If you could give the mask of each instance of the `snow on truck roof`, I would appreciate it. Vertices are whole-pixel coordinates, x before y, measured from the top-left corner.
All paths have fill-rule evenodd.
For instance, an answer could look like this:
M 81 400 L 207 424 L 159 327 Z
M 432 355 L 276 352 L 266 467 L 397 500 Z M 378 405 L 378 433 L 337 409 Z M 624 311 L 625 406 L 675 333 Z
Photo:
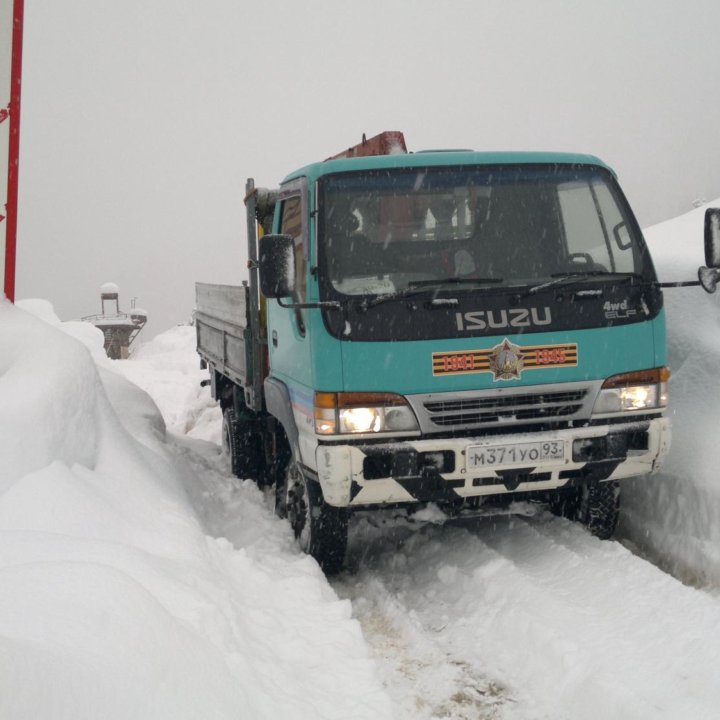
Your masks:
M 600 167 L 615 174 L 613 170 L 597 157 L 585 154 L 550 152 L 479 152 L 464 150 L 433 150 L 406 154 L 379 155 L 373 156 L 336 159 L 313 163 L 297 170 L 286 177 L 281 184 L 306 176 L 311 183 L 327 174 L 364 170 L 443 166 L 470 165 L 588 165 Z

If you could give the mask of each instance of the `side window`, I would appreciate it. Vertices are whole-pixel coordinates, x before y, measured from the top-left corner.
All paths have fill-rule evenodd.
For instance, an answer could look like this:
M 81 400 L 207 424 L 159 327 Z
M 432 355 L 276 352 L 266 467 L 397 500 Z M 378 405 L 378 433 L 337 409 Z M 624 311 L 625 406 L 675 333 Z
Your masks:
M 594 264 L 608 271 L 633 272 L 636 266 L 636 261 L 634 253 L 635 244 L 632 240 L 626 221 L 610 188 L 604 182 L 577 182 L 560 185 L 558 194 L 569 254 L 589 257 Z
M 558 196 L 569 256 L 590 256 L 594 264 L 603 266 L 606 270 L 610 270 L 612 265 L 603 229 L 589 184 L 580 182 L 561 185 L 558 190 Z
M 307 253 L 306 240 L 303 234 L 302 211 L 302 197 L 298 195 L 284 199 L 282 205 L 280 233 L 293 236 L 295 247 L 295 260 L 296 276 L 295 280 L 296 290 L 296 302 L 306 302 L 307 280 L 306 274 L 307 266 Z
M 635 261 L 633 251 L 635 245 L 632 241 L 627 224 L 609 187 L 603 183 L 594 183 L 594 187 L 599 206 L 605 221 L 614 257 L 614 269 L 619 272 L 633 272 L 635 268 Z

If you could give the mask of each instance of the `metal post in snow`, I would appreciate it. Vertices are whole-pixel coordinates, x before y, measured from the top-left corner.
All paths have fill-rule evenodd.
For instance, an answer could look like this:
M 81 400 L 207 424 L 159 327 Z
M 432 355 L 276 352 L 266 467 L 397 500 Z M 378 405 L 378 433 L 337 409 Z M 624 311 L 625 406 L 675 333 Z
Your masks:
M 15 279 L 19 168 L 20 128 L 22 52 L 24 0 L 13 0 L 13 12 L 10 102 L 8 108 L 10 127 L 9 131 L 7 193 L 5 240 L 4 288 L 5 294 L 11 302 L 15 302 Z

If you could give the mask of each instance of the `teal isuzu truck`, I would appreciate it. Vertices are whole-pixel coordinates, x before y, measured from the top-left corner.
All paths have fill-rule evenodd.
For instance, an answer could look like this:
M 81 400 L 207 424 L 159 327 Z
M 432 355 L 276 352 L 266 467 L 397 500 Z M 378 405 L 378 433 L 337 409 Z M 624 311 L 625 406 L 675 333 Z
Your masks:
M 386 132 L 332 159 L 307 166 L 289 175 L 275 192 L 247 187 L 250 280 L 239 287 L 198 284 L 196 319 L 199 353 L 209 368 L 212 391 L 224 410 L 224 442 L 235 474 L 275 488 L 276 512 L 288 517 L 302 548 L 316 557 L 327 572 L 341 568 L 346 548 L 350 512 L 433 502 L 453 512 L 524 499 L 545 500 L 554 512 L 579 520 L 599 537 L 609 537 L 616 528 L 620 480 L 656 471 L 669 447 L 668 379 L 663 295 L 640 229 L 610 167 L 590 155 L 453 151 L 405 152 L 401 134 Z

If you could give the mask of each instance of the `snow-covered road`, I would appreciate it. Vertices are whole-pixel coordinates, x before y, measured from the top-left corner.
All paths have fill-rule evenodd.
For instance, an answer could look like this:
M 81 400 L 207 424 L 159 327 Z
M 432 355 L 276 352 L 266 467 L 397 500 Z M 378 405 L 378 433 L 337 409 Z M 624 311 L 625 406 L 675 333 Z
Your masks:
M 567 521 L 543 514 L 533 517 L 501 517 L 423 527 L 412 533 L 400 529 L 357 533 L 352 551 L 355 569 L 331 583 L 341 597 L 349 597 L 383 671 L 385 683 L 398 708 L 398 717 L 509 718 L 717 718 L 720 714 L 720 686 L 716 683 L 720 650 L 720 603 L 710 595 L 685 586 L 616 542 L 601 542 Z
M 690 588 L 638 556 L 618 541 L 600 541 L 578 526 L 528 505 L 516 507 L 518 514 L 435 522 L 410 520 L 392 515 L 356 517 L 352 524 L 347 570 L 329 582 L 339 597 L 352 602 L 353 616 L 359 620 L 398 720 L 444 718 L 467 720 L 480 718 L 598 720 L 602 718 L 709 719 L 720 716 L 720 601 L 706 592 Z M 279 529 L 272 512 L 270 492 L 263 497 L 249 482 L 239 484 L 222 471 L 222 460 L 211 445 L 175 439 L 176 446 L 197 470 L 189 492 L 208 532 L 229 538 L 236 547 L 246 547 L 261 540 L 270 546 Z

